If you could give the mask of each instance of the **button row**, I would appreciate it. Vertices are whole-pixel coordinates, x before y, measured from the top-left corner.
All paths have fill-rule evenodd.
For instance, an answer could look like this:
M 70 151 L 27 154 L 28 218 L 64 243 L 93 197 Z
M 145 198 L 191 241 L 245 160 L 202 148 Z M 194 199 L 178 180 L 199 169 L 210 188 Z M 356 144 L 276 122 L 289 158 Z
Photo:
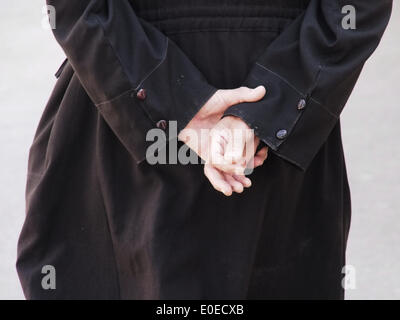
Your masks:
M 141 100 L 142 101 L 146 99 L 147 95 L 146 90 L 142 88 L 143 89 L 138 90 L 138 92 L 136 94 L 137 99 Z M 158 129 L 166 130 L 167 126 L 167 121 L 165 120 L 159 120 L 156 125 Z
M 287 130 L 283 129 L 281 129 L 277 131 L 276 136 L 277 139 L 282 140 L 286 138 L 288 134 Z M 300 110 L 301 110 L 305 109 L 306 105 L 306 101 L 305 99 L 301 99 L 298 103 L 297 105 L 297 109 Z

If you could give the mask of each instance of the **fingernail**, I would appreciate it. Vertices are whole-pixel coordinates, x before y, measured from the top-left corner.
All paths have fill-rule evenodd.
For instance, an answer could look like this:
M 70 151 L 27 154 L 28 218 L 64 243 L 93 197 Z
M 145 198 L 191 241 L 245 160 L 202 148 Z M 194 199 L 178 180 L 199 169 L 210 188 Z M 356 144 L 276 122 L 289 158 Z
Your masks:
M 231 191 L 226 189 L 223 193 L 224 193 L 225 196 L 231 196 L 232 192 Z
M 265 91 L 265 95 L 267 91 L 265 87 L 261 85 L 257 87 L 257 90 L 259 90 L 263 89 Z

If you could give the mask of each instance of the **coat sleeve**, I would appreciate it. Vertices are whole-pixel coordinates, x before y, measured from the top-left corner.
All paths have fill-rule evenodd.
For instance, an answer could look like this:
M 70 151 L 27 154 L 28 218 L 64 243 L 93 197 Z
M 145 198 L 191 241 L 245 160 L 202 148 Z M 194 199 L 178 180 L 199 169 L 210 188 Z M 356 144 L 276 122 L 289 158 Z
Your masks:
M 256 135 L 279 156 L 305 170 L 328 137 L 338 120 L 340 114 L 351 93 L 365 62 L 377 46 L 388 22 L 392 6 L 392 0 L 367 1 L 363 0 L 311 0 L 306 10 L 276 38 L 254 64 L 245 81 L 244 85 L 252 87 L 262 84 L 267 88 L 267 95 L 260 101 L 251 105 L 244 103 L 229 108 L 225 114 L 240 117 L 254 130 Z M 342 23 L 348 23 L 347 9 L 350 4 L 355 10 L 355 29 L 344 28 Z
M 146 135 L 160 120 L 177 121 L 178 131 L 184 128 L 197 112 L 213 94 L 217 90 L 209 84 L 200 72 L 180 49 L 159 30 L 137 16 L 128 0 L 47 0 L 47 4 L 54 7 L 56 15 L 55 37 L 61 46 L 85 90 L 108 124 L 136 161 L 140 162 L 144 159 L 146 150 Z

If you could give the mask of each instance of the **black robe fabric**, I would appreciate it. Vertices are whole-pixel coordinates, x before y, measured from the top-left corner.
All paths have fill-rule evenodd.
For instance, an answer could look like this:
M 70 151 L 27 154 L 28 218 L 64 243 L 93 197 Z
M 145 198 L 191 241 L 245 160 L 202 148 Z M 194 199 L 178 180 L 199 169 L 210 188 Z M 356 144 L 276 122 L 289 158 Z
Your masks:
M 365 62 L 378 45 L 390 16 L 392 1 L 338 0 L 152 0 L 47 0 L 56 10 L 55 36 L 67 57 L 39 125 L 30 152 L 26 199 L 26 220 L 19 240 L 17 268 L 26 297 L 30 299 L 271 299 L 287 298 L 308 299 L 342 299 L 344 294 L 341 284 L 350 219 L 350 196 L 342 147 L 339 117 Z M 146 133 L 162 121 L 177 121 L 178 131 L 183 128 L 218 88 L 253 87 L 261 84 L 267 88 L 267 95 L 258 103 L 233 105 L 225 114 L 239 116 L 251 126 L 271 151 L 266 162 L 252 173 L 253 186 L 242 194 L 226 197 L 213 189 L 203 173 L 202 165 L 164 164 L 150 165 L 146 160 L 146 149 L 154 142 L 146 141 Z M 41 284 L 44 265 L 54 266 L 56 273 L 56 290 L 44 290 Z M 356 10 L 356 29 L 343 29 L 344 5 L 353 5 Z

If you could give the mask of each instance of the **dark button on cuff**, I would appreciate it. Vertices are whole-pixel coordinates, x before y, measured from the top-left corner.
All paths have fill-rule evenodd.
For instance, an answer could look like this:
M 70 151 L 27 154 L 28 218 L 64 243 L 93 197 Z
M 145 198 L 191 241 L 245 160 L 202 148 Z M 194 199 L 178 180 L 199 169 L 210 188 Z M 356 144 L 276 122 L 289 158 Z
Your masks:
M 301 110 L 305 108 L 306 107 L 306 103 L 305 99 L 301 99 L 298 104 L 297 107 L 298 110 Z
M 281 140 L 286 138 L 287 134 L 287 130 L 283 129 L 281 130 L 280 130 L 276 133 L 276 137 Z
M 144 89 L 140 89 L 137 93 L 137 95 L 136 95 L 139 100 L 145 100 L 146 98 L 146 90 Z
M 167 121 L 165 120 L 161 120 L 159 121 L 158 121 L 156 125 L 157 125 L 157 128 L 164 130 L 167 128 Z

